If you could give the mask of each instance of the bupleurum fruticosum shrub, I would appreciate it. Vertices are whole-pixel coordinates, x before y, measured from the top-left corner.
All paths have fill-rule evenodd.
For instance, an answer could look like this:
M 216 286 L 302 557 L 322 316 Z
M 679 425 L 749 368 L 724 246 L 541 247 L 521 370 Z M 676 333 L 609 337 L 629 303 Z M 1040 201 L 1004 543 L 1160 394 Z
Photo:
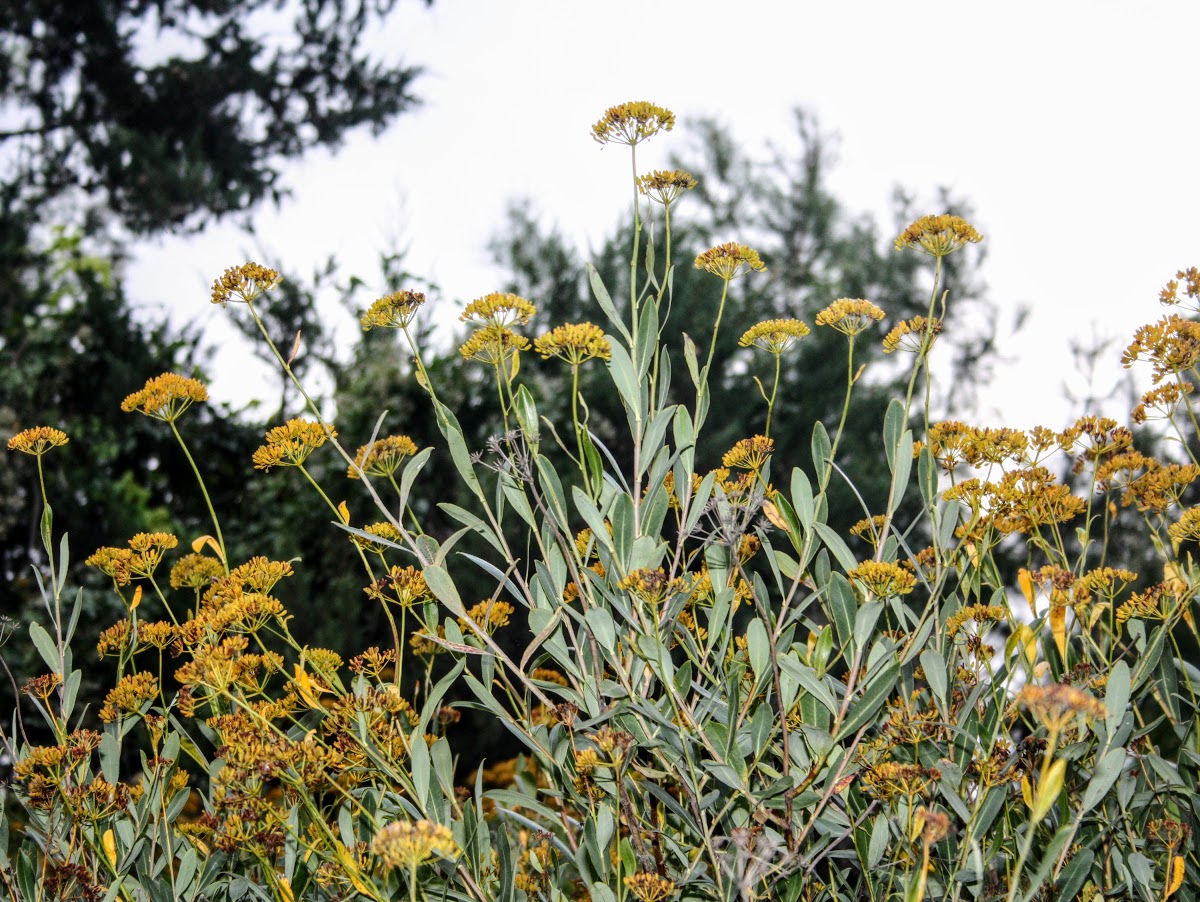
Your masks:
M 5 726 L 20 828 L 0 845 L 0 882 L 11 899 L 584 899 L 653 902 L 680 899 L 1164 899 L 1198 892 L 1196 592 L 1200 508 L 1187 507 L 1197 462 L 1145 457 L 1117 422 L 1086 416 L 1065 430 L 985 428 L 930 420 L 926 362 L 950 303 L 938 287 L 944 258 L 982 237 L 958 216 L 923 216 L 896 237 L 896 252 L 929 255 L 935 281 L 926 315 L 901 322 L 867 299 L 831 299 L 814 324 L 846 335 L 846 384 L 807 388 L 853 396 L 856 345 L 883 340 L 886 351 L 912 354 L 906 396 L 889 406 L 877 446 L 892 489 L 846 536 L 826 525 L 825 493 L 836 476 L 842 428 L 812 424 L 812 475 L 777 457 L 771 430 L 776 385 L 763 387 L 762 431 L 726 448 L 719 470 L 696 472 L 709 411 L 709 368 L 732 280 L 771 278 L 758 252 L 733 240 L 701 253 L 694 265 L 712 274 L 713 323 L 698 345 L 667 327 L 672 288 L 669 213 L 696 181 L 681 171 L 636 176 L 629 299 L 618 306 L 592 269 L 597 319 L 525 335 L 535 304 L 513 294 L 491 293 L 468 305 L 462 355 L 494 382 L 496 437 L 472 450 L 425 368 L 414 325 L 426 298 L 404 290 L 375 301 L 362 326 L 401 330 L 435 413 L 445 451 L 420 446 L 433 438 L 377 433 L 353 454 L 296 382 L 310 414 L 271 429 L 249 466 L 298 469 L 361 555 L 365 595 L 331 605 L 379 604 L 391 625 L 392 647 L 365 649 L 350 660 L 304 644 L 286 609 L 288 562 L 228 560 L 216 511 L 212 537 L 145 533 L 90 555 L 127 609 L 94 648 L 71 648 L 79 601 L 61 582 L 65 553 L 44 503 L 46 623 L 28 631 L 48 670 L 24 686 L 24 711 L 44 717 L 54 742 L 36 747 Z M 1163 303 L 1187 308 L 1139 331 L 1123 362 L 1150 362 L 1155 383 L 1131 418 L 1167 420 L 1191 455 L 1200 346 L 1200 274 L 1193 268 L 1163 289 Z M 456 784 L 455 752 L 445 734 L 464 696 L 521 740 L 526 752 L 505 765 L 507 789 Z M 578 389 L 580 368 L 606 368 L 627 415 L 631 458 L 618 462 L 591 431 Z M 454 467 L 474 498 L 474 508 L 444 507 L 462 529 L 448 536 L 426 533 L 409 499 L 425 466 Z M 187 455 L 187 409 L 207 396 L 194 379 L 164 373 L 125 400 L 124 409 L 165 421 Z M 543 422 L 517 364 L 531 350 L 560 361 L 572 391 L 571 424 Z M 596 141 L 630 148 L 674 125 L 672 113 L 646 102 L 615 106 L 592 128 Z M 361 521 L 305 466 L 311 454 L 339 454 L 378 505 Z M 243 303 L 256 323 L 279 274 L 250 263 L 217 279 L 212 301 Z M 741 325 L 747 354 L 789 355 L 810 329 L 796 318 Z M 1108 553 L 1109 527 L 1134 513 L 1152 561 L 1133 573 Z M 76 709 L 81 667 L 95 668 L 97 651 L 113 682 L 98 713 Z M 14 436 L 8 447 L 42 460 L 68 437 L 42 426 Z M 461 598 L 455 581 L 465 568 L 479 568 L 493 585 L 487 598 Z M 530 635 L 518 656 L 495 638 L 519 610 Z M 657 226 L 669 251 L 642 279 L 636 265 Z M 487 542 L 487 559 L 454 551 L 468 532 Z M 670 373 L 683 374 L 692 402 L 671 404 Z M 143 750 L 140 773 L 121 770 L 130 742 Z

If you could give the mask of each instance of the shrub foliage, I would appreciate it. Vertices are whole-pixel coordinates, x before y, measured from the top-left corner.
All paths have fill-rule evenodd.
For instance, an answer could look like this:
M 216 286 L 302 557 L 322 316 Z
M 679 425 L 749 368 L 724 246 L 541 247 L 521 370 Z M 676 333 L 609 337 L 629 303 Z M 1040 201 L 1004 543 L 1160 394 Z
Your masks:
M 474 449 L 421 361 L 422 293 L 403 290 L 379 299 L 363 314 L 363 327 L 401 330 L 441 436 L 376 433 L 356 451 L 323 416 L 291 369 L 302 349 L 265 344 L 308 405 L 307 415 L 272 427 L 248 466 L 297 469 L 361 559 L 364 598 L 329 598 L 330 616 L 365 602 L 385 611 L 393 641 L 350 658 L 306 644 L 286 605 L 293 561 L 228 559 L 223 528 L 237 530 L 236 511 L 221 519 L 188 446 L 189 410 L 208 398 L 203 383 L 171 373 L 152 376 L 122 409 L 162 422 L 199 485 L 213 529 L 194 539 L 150 531 L 90 554 L 127 612 L 90 650 L 71 645 L 83 597 L 66 585 L 67 535 L 56 529 L 43 471 L 68 436 L 50 426 L 23 431 L 8 446 L 37 459 L 46 565 L 37 573 L 48 621 L 27 631 L 48 672 L 29 681 L 3 739 L 15 768 L 0 832 L 0 884 L 11 899 L 394 899 L 552 900 L 1163 899 L 1200 890 L 1196 845 L 1198 737 L 1195 602 L 1200 511 L 1184 503 L 1200 465 L 1142 455 L 1128 427 L 1087 415 L 1065 430 L 984 428 L 930 419 L 928 361 L 950 300 L 940 288 L 944 258 L 983 238 L 958 215 L 923 216 L 895 238 L 896 252 L 926 254 L 933 284 L 926 315 L 898 322 L 866 298 L 834 298 L 811 325 L 790 318 L 743 324 L 742 346 L 775 365 L 816 328 L 845 336 L 845 383 L 810 389 L 844 394 L 840 424 L 811 423 L 811 470 L 774 457 L 775 384 L 760 382 L 763 432 L 738 439 L 710 473 L 693 466 L 716 411 L 707 386 L 729 293 L 772 272 L 752 247 L 730 240 L 697 256 L 693 266 L 710 274 L 712 320 L 671 331 L 670 211 L 697 183 L 683 171 L 637 174 L 637 145 L 674 125 L 671 112 L 646 102 L 610 108 L 592 129 L 597 142 L 628 146 L 635 174 L 630 279 L 619 302 L 592 270 L 597 320 L 524 335 L 535 304 L 499 291 L 471 302 L 461 316 L 473 329 L 460 352 L 489 376 L 497 434 Z M 876 465 L 890 485 L 885 502 L 844 535 L 826 525 L 830 484 L 855 485 L 839 464 L 843 427 L 860 378 L 854 349 L 885 334 L 884 347 L 911 375 L 879 425 Z M 1200 275 L 1189 269 L 1164 289 L 1162 301 L 1185 309 L 1139 331 L 1123 362 L 1150 361 L 1156 383 L 1132 419 L 1160 417 L 1187 435 L 1200 345 L 1187 312 L 1200 298 Z M 605 370 L 625 413 L 630 453 L 618 459 L 589 428 L 589 403 L 578 389 L 583 369 Z M 259 326 L 279 274 L 248 263 L 218 277 L 211 300 Z M 514 760 L 460 762 L 453 741 L 463 714 L 497 721 L 523 749 Z M 439 505 L 458 531 L 428 534 L 412 502 L 432 468 L 452 468 L 474 503 Z M 519 365 L 531 353 L 560 363 L 571 421 L 544 420 Z M 1153 572 L 1134 573 L 1109 555 L 1108 534 L 1122 508 L 1137 509 Z M 355 512 L 307 468 L 310 455 L 339 455 L 376 506 Z M 100 711 L 78 711 L 77 691 L 97 652 L 113 678 Z M 484 574 L 490 595 L 463 598 L 463 573 Z M 32 745 L 25 719 L 42 718 L 54 742 Z

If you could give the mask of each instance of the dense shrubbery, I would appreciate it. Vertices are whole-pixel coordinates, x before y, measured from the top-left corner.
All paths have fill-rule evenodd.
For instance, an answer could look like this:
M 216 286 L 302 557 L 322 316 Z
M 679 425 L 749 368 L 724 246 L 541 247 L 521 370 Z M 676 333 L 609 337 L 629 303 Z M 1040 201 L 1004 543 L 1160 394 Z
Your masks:
M 885 349 L 912 355 L 906 394 L 891 403 L 877 431 L 887 499 L 845 535 L 828 525 L 828 491 L 856 480 L 841 468 L 843 429 L 861 374 L 853 356 L 889 315 L 867 299 L 834 299 L 813 324 L 846 336 L 846 382 L 810 390 L 845 393 L 839 425 L 812 424 L 810 473 L 777 457 L 771 434 L 780 361 L 811 329 L 795 318 L 747 324 L 740 343 L 772 361 L 777 382 L 760 382 L 763 430 L 728 447 L 719 469 L 698 473 L 695 461 L 721 412 L 711 407 L 710 369 L 732 282 L 766 268 L 754 249 L 732 241 L 699 254 L 694 266 L 711 274 L 713 317 L 700 344 L 671 332 L 670 208 L 695 182 L 677 170 L 638 177 L 627 301 L 618 305 L 594 270 L 590 282 L 605 325 L 566 323 L 530 340 L 520 330 L 536 309 L 528 299 L 499 291 L 470 303 L 461 317 L 474 328 L 460 352 L 491 376 L 497 435 L 474 450 L 424 364 L 416 324 L 425 296 L 404 290 L 382 297 L 363 315 L 363 327 L 401 330 L 442 436 L 439 450 L 381 429 L 352 454 L 294 378 L 313 415 L 271 429 L 252 466 L 298 468 L 360 557 L 366 594 L 387 615 L 393 643 L 350 658 L 306 645 L 286 606 L 289 561 L 229 561 L 224 536 L 238 524 L 206 504 L 213 530 L 181 550 L 176 535 L 151 531 L 91 554 L 127 611 L 98 642 L 115 675 L 99 712 L 78 711 L 77 692 L 93 651 L 71 647 L 81 603 L 65 584 L 67 540 L 56 533 L 42 468 L 68 436 L 48 426 L 19 433 L 9 447 L 36 457 L 44 507 L 41 533 L 49 563 L 38 579 L 52 629 L 33 624 L 28 635 L 49 671 L 25 685 L 26 712 L 43 718 L 55 741 L 32 746 L 21 720 L 3 735 L 15 765 L 0 877 L 11 898 L 205 899 L 388 898 L 522 899 L 1159 899 L 1200 889 L 1194 838 L 1198 764 L 1194 599 L 1200 573 L 1187 552 L 1200 536 L 1200 510 L 1182 503 L 1200 466 L 1145 457 L 1118 423 L 1086 416 L 1065 431 L 986 429 L 930 420 L 928 360 L 950 301 L 940 287 L 945 257 L 982 238 L 959 216 L 924 216 L 896 237 L 897 252 L 926 254 L 935 282 L 924 316 L 889 322 Z M 1125 362 L 1150 359 L 1157 384 L 1133 419 L 1162 415 L 1188 435 L 1200 342 L 1195 322 L 1175 314 L 1139 332 Z M 204 464 L 187 451 L 187 409 L 207 399 L 203 383 L 168 372 L 125 399 L 124 410 L 164 421 L 208 501 Z M 525 752 L 470 773 L 457 767 L 454 726 L 466 711 L 499 722 Z M 606 369 L 626 417 L 628 456 L 617 456 L 591 431 L 580 371 Z M 211 297 L 258 323 L 279 274 L 251 263 L 220 276 Z M 612 108 L 594 128 L 596 140 L 630 147 L 674 124 L 669 111 L 642 102 Z M 545 420 L 521 374 L 522 353 L 560 361 L 571 419 Z M 439 506 L 458 531 L 434 535 L 423 529 L 422 473 L 452 467 L 474 501 Z M 1157 563 L 1137 574 L 1109 556 L 1108 531 L 1123 507 L 1136 508 Z M 311 475 L 309 455 L 339 454 L 376 503 L 366 518 Z M 1200 300 L 1200 275 L 1191 269 L 1163 292 L 1171 305 Z M 488 579 L 487 598 L 461 597 L 465 573 Z M 654 215 L 662 207 L 663 260 L 649 252 Z M 287 376 L 301 345 L 282 351 L 261 333 Z M 996 562 L 1001 549 L 1024 559 L 1012 580 Z M 499 642 L 496 633 L 528 625 L 524 640 Z M 331 617 L 361 599 L 329 598 Z M 1075 492 L 1053 470 L 1066 462 Z

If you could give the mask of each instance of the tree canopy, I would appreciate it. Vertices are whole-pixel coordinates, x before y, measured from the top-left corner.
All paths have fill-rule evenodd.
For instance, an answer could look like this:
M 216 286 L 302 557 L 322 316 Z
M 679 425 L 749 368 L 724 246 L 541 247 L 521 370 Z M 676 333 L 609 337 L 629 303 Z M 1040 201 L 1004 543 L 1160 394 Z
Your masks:
M 412 85 L 420 69 L 377 59 L 363 48 L 363 35 L 395 7 L 397 0 L 93 0 L 0 0 L 0 141 L 4 211 L 32 211 L 75 191 L 136 233 L 201 227 L 212 219 L 248 211 L 263 200 L 282 196 L 282 164 L 317 146 L 336 146 L 350 130 L 363 125 L 379 131 L 416 102 Z

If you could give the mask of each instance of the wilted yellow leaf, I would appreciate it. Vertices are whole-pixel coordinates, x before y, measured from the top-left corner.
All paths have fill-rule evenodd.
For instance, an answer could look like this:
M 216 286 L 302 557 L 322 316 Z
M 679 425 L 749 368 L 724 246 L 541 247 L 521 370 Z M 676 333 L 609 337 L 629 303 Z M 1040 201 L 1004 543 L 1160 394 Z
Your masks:
M 763 512 L 770 523 L 775 527 L 786 531 L 787 527 L 776 506 L 770 500 L 763 503 Z
M 1019 585 L 1023 594 L 1031 609 L 1036 615 L 1035 600 L 1035 591 L 1030 572 L 1025 568 L 1020 568 L 1017 577 Z
M 1182 885 L 1185 874 L 1185 861 L 1182 855 L 1174 855 L 1169 866 L 1168 879 L 1164 895 L 1164 899 L 1169 897 L 1175 893 Z
M 136 610 L 140 603 L 143 592 L 142 588 L 140 585 L 135 588 L 130 606 L 131 611 Z
M 1061 758 L 1054 761 L 1051 765 L 1045 776 L 1039 783 L 1032 808 L 1033 824 L 1040 822 L 1050 810 L 1062 789 L 1065 777 L 1067 760 Z
M 114 831 L 110 828 L 105 831 L 102 837 L 102 847 L 106 857 L 114 869 L 117 864 L 117 854 Z
M 348 526 L 350 522 L 350 513 L 346 503 L 344 500 L 338 504 L 338 511 L 343 523 Z
M 1050 625 L 1060 656 L 1065 660 L 1067 643 L 1066 630 L 1066 614 L 1067 608 L 1063 606 L 1051 606 L 1049 619 Z

